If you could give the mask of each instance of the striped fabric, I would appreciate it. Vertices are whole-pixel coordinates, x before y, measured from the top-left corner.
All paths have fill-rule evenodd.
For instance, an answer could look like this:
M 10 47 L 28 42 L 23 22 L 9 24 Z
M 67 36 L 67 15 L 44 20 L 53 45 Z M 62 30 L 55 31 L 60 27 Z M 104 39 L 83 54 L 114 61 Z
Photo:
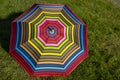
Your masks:
M 86 24 L 75 15 L 66 5 L 62 4 L 34 4 L 32 7 L 22 14 L 19 17 L 12 21 L 12 26 L 11 31 L 12 29 L 10 45 L 10 50 L 9 52 L 12 57 L 25 69 L 30 76 L 66 76 L 70 74 L 73 70 L 78 65 L 88 56 L 88 48 L 87 39 L 86 28 Z

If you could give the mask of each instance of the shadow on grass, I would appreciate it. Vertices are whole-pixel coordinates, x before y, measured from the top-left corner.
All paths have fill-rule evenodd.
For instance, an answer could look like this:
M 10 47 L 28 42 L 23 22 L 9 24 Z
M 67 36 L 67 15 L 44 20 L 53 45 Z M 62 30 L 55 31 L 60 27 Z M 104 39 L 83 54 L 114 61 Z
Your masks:
M 5 51 L 9 52 L 10 39 L 11 33 L 11 22 L 16 18 L 19 16 L 21 16 L 19 15 L 23 13 L 21 12 L 17 13 L 14 13 L 8 16 L 7 18 L 3 19 L 0 18 L 0 42 L 1 46 Z M 40 77 L 40 80 L 52 80 L 52 77 Z
M 22 12 L 18 12 L 20 13 L 14 13 L 10 15 L 5 19 L 0 19 L 0 43 L 2 47 L 5 51 L 9 52 L 10 36 L 11 34 L 11 24 L 12 20 L 13 20 L 19 16 Z

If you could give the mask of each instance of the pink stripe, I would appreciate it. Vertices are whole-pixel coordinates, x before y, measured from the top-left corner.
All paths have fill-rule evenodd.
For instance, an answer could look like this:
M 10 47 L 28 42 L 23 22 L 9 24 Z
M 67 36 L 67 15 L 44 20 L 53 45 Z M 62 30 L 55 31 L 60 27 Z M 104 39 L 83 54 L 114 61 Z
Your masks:
M 39 23 L 37 30 L 38 28 L 38 33 L 37 34 L 39 34 L 40 30 L 40 28 L 39 27 L 44 24 L 47 20 L 52 21 L 57 21 L 61 24 L 64 29 L 64 38 L 63 38 L 56 44 L 47 43 L 40 37 L 39 36 L 39 35 L 36 36 L 40 39 L 41 43 L 42 41 L 44 45 L 47 46 L 57 46 L 63 41 L 66 39 L 66 33 L 65 35 L 66 31 L 66 27 L 57 19 L 45 19 L 40 25 Z

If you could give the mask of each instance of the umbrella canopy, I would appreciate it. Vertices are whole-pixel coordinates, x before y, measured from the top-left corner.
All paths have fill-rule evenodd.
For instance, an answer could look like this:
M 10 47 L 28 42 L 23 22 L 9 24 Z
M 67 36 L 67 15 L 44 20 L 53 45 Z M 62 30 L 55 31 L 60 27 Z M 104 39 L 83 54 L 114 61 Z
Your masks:
M 71 73 L 75 67 L 81 63 L 88 55 L 88 46 L 87 41 L 86 26 L 83 21 L 80 20 L 66 5 L 62 4 L 34 4 L 33 6 L 17 18 L 14 20 L 12 22 L 10 47 L 10 51 L 9 52 L 12 57 L 25 69 L 30 76 L 65 76 Z

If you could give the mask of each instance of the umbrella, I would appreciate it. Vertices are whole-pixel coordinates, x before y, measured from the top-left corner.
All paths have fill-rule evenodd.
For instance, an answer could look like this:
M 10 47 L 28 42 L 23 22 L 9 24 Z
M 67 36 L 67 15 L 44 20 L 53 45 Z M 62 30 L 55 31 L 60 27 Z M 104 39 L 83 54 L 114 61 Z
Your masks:
M 12 57 L 19 63 L 30 76 L 66 76 L 70 74 L 88 55 L 87 32 L 86 34 L 86 24 L 75 15 L 66 5 L 62 4 L 34 4 L 32 7 L 19 16 L 19 17 L 12 21 L 11 33 L 10 48 L 9 52 Z

